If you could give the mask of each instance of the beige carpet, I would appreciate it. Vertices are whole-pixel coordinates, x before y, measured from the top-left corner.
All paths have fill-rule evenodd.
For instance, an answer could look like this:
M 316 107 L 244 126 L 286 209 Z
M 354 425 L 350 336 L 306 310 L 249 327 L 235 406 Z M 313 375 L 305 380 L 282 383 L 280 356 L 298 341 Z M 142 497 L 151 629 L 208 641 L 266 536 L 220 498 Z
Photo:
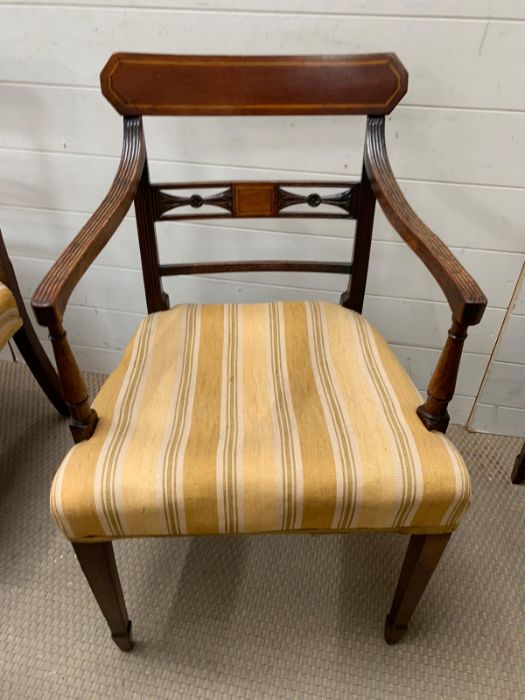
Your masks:
M 0 361 L 0 698 L 231 698 L 525 698 L 525 486 L 510 485 L 510 471 L 521 440 L 472 434 L 454 426 L 449 434 L 465 455 L 473 477 L 473 504 L 452 541 L 414 617 L 409 633 L 397 647 L 386 646 L 382 632 L 406 543 L 402 536 L 383 535 L 208 538 L 125 542 L 115 546 L 136 641 L 135 651 L 125 655 L 115 647 L 67 542 L 55 529 L 48 514 L 48 489 L 57 465 L 71 443 L 65 422 L 53 412 L 25 367 Z M 101 378 L 89 377 L 93 388 Z

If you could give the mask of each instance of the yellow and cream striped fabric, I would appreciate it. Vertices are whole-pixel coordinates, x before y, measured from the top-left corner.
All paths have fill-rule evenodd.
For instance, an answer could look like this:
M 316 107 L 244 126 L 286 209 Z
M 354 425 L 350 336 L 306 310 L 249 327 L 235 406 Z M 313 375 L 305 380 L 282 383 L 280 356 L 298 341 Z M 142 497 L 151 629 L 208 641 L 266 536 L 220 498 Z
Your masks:
M 0 350 L 5 345 L 16 332 L 20 329 L 23 324 L 22 320 L 19 314 L 15 298 L 7 286 L 0 282 Z
M 145 317 L 118 368 L 112 373 L 93 404 L 100 418 L 92 439 L 73 447 L 56 474 L 51 493 L 51 509 L 56 522 L 70 540 L 80 540 L 142 536 L 297 531 L 385 530 L 428 533 L 453 531 L 469 502 L 470 486 L 467 470 L 455 447 L 441 434 L 426 431 L 415 412 L 421 397 L 382 337 L 361 315 L 334 304 L 319 302 L 282 302 L 265 304 L 215 305 L 186 305 Z

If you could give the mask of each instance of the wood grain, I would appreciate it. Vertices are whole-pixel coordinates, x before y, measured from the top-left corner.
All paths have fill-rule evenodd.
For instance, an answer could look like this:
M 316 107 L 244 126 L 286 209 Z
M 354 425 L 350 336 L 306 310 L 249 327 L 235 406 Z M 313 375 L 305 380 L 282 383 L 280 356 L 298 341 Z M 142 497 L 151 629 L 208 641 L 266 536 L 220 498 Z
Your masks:
M 233 187 L 233 212 L 235 216 L 242 217 L 259 217 L 272 216 L 277 212 L 277 207 L 274 184 L 269 183 L 236 183 Z

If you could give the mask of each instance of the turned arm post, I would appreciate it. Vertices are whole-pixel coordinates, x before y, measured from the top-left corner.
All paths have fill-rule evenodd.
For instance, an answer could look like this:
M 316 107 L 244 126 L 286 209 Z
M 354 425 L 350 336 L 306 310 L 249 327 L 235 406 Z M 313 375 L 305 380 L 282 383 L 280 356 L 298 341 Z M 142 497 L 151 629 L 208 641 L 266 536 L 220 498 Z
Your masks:
M 448 405 L 454 394 L 462 352 L 464 342 L 467 336 L 467 330 L 468 326 L 457 321 L 453 317 L 451 327 L 448 332 L 448 337 L 435 369 L 430 380 L 427 390 L 427 400 L 417 408 L 418 415 L 425 426 L 429 430 L 435 430 L 446 433 L 450 418 L 448 411 Z
M 67 339 L 67 334 L 61 321 L 55 321 L 49 328 L 49 337 L 51 341 L 63 395 L 70 411 L 69 425 L 75 443 L 86 440 L 93 434 L 98 418 L 96 412 L 90 407 L 87 387 Z

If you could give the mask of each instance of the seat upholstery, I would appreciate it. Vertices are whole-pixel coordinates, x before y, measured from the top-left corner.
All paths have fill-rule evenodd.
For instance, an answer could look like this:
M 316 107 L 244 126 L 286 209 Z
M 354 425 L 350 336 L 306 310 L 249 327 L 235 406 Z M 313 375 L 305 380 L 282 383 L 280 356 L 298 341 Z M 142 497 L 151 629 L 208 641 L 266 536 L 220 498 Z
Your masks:
M 22 326 L 23 322 L 19 314 L 15 298 L 9 288 L 0 281 L 0 350 Z
M 461 456 L 443 434 L 426 431 L 415 412 L 421 396 L 383 338 L 360 314 L 326 302 L 281 302 L 264 304 L 186 305 L 150 315 L 142 321 L 121 362 L 103 386 L 93 405 L 100 417 L 92 438 L 72 448 L 56 474 L 51 493 L 51 506 L 55 520 L 67 537 L 75 541 L 124 537 L 246 532 L 383 530 L 416 533 L 448 532 L 454 530 L 469 502 L 470 480 Z

